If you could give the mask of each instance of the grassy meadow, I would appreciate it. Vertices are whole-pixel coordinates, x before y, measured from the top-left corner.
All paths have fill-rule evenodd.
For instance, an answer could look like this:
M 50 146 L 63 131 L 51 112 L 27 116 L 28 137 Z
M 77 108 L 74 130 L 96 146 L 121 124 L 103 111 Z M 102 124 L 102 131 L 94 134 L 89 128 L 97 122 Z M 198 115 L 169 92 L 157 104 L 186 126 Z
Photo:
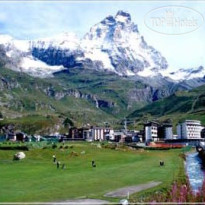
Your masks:
M 18 151 L 14 150 L 0 150 L 0 202 L 43 202 L 62 201 L 77 198 L 92 198 L 105 199 L 109 201 L 119 201 L 119 199 L 111 199 L 102 196 L 110 191 L 127 186 L 143 184 L 152 181 L 159 181 L 163 183 L 153 190 L 165 188 L 169 186 L 173 180 L 178 178 L 183 168 L 183 159 L 179 156 L 182 151 L 180 150 L 153 151 L 145 150 L 134 150 L 124 147 L 120 147 L 116 149 L 112 149 L 104 147 L 100 148 L 95 143 L 82 143 L 78 142 L 74 143 L 69 142 L 63 145 L 59 143 L 57 148 L 53 149 L 50 145 L 45 145 L 43 149 L 42 145 L 34 144 L 30 147 L 29 151 L 25 151 L 26 158 L 20 161 L 13 161 L 13 155 Z M 61 163 L 66 165 L 65 169 L 58 169 L 54 163 L 52 157 L 54 154 Z M 160 159 L 165 161 L 165 166 L 160 168 L 159 164 Z M 91 164 L 92 159 L 96 161 L 96 168 L 92 168 Z

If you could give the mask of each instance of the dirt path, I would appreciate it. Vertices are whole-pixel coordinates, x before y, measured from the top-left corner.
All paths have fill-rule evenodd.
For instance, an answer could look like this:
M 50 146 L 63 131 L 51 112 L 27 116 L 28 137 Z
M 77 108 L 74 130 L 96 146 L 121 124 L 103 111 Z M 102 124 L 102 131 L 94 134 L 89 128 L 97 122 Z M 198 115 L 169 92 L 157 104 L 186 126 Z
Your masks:
M 136 185 L 138 186 L 132 186 L 121 188 L 111 192 L 105 194 L 104 196 L 107 197 L 127 197 L 128 195 L 150 188 L 154 187 L 162 183 L 160 182 L 150 182 L 146 184 Z M 55 202 L 51 204 L 54 205 L 66 204 L 70 205 L 82 204 L 89 205 L 102 205 L 111 204 L 111 202 L 105 200 L 95 199 L 74 199 L 72 200 L 68 200 L 61 202 Z
M 110 202 L 108 201 L 97 199 L 75 199 L 71 200 L 68 200 L 61 202 L 52 203 L 52 205 L 58 205 L 62 204 L 63 205 L 63 204 L 70 205 L 80 205 L 78 204 L 82 205 L 80 204 L 85 205 L 103 205 L 110 204 Z
M 126 197 L 131 194 L 142 191 L 143 190 L 154 187 L 162 183 L 160 182 L 150 182 L 146 184 L 136 185 L 138 186 L 132 186 L 121 188 L 111 192 L 105 194 L 104 196 L 107 197 Z

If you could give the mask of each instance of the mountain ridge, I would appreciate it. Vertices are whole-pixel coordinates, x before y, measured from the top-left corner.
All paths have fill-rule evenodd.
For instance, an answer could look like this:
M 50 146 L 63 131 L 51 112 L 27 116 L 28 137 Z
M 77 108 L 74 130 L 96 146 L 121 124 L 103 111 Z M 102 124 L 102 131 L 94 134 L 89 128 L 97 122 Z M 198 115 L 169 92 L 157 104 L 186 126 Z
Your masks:
M 162 122 L 167 120 L 171 120 L 172 121 L 175 128 L 178 122 L 181 121 L 188 119 L 201 120 L 204 125 L 205 121 L 205 85 L 203 85 L 198 87 L 191 90 L 183 91 L 179 91 L 165 98 L 149 104 L 140 109 L 135 110 L 135 111 L 127 116 L 130 119 L 135 119 L 139 125 L 147 121 L 152 120 L 157 120 Z
M 136 117 L 131 114 L 136 110 L 140 112 L 145 112 L 151 110 L 158 111 L 152 102 L 160 103 L 167 100 L 166 96 L 170 101 L 183 103 L 175 96 L 175 93 L 186 91 L 205 84 L 205 70 L 203 66 L 196 68 L 180 69 L 170 73 L 167 61 L 157 50 L 147 44 L 143 36 L 139 33 L 137 25 L 132 22 L 130 14 L 120 10 L 115 16 L 109 16 L 93 26 L 80 42 L 74 34 L 65 33 L 58 36 L 30 41 L 16 40 L 9 36 L 0 35 L 0 108 L 7 123 L 9 119 L 17 119 L 17 125 L 19 119 L 30 119 L 32 115 L 36 119 L 43 117 L 43 122 L 47 121 L 47 116 L 51 116 L 55 118 L 54 122 L 62 124 L 62 120 L 68 118 L 77 126 L 82 126 L 87 123 L 102 125 L 106 121 L 114 126 L 118 126 L 121 119 L 129 115 L 129 117 Z M 175 105 L 171 102 L 167 102 L 171 111 Z M 180 98 L 187 102 L 188 98 Z M 162 113 L 163 109 L 156 106 Z
M 35 77 L 39 77 L 44 78 L 49 77 L 53 77 L 53 73 L 69 69 L 75 67 L 83 67 L 87 69 L 92 69 L 112 72 L 122 76 L 139 76 L 147 78 L 151 78 L 157 76 L 161 76 L 161 78 L 169 79 L 175 82 L 180 82 L 187 79 L 203 78 L 205 74 L 205 69 L 203 68 L 198 74 L 194 73 L 190 69 L 181 69 L 178 71 L 173 72 L 169 67 L 166 59 L 162 56 L 160 52 L 148 45 L 144 38 L 139 32 L 137 24 L 133 23 L 131 19 L 131 15 L 127 12 L 119 10 L 115 16 L 108 16 L 101 21 L 90 28 L 90 31 L 85 34 L 83 38 L 78 39 L 76 35 L 72 33 L 65 33 L 50 37 L 34 40 L 17 40 L 7 35 L 0 35 L 0 42 L 4 47 L 7 57 L 9 57 L 12 62 L 8 67 L 19 72 L 25 72 Z M 198 68 L 192 68 L 196 70 Z

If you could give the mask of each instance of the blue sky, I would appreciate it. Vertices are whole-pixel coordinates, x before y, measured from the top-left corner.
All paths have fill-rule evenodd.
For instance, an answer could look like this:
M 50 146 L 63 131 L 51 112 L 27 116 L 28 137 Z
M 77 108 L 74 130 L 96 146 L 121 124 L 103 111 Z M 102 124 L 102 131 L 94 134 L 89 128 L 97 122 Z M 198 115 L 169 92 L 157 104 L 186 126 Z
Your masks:
M 181 35 L 164 35 L 153 31 L 146 27 L 144 22 L 145 16 L 150 10 L 160 7 L 174 5 L 186 6 L 193 9 L 202 14 L 205 14 L 205 2 L 200 2 L 168 1 L 164 2 L 160 1 L 156 2 L 152 1 L 141 2 L 137 1 L 118 1 L 104 1 L 100 2 L 84 1 L 80 2 L 64 1 L 55 2 L 31 1 L 22 1 L 16 2 L 14 1 L 6 2 L 0 1 L 0 33 L 12 35 L 14 37 L 20 39 L 32 39 L 51 36 L 63 32 L 75 32 L 80 38 L 89 31 L 90 27 L 97 23 L 109 15 L 115 15 L 118 10 L 124 10 L 130 13 L 132 17 L 132 21 L 137 24 L 140 32 L 144 37 L 146 42 L 160 51 L 174 70 L 181 68 L 197 67 L 201 65 L 205 65 L 205 39 L 205 26 L 204 21 L 200 28 L 193 32 Z

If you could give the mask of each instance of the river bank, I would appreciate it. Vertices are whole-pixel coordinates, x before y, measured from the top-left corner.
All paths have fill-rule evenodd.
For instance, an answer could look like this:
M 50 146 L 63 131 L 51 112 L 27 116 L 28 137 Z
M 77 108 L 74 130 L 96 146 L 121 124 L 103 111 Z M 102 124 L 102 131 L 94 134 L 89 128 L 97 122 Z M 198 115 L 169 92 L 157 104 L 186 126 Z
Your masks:
M 198 153 L 197 152 L 194 152 L 186 154 L 186 158 L 185 167 L 186 172 L 191 188 L 194 193 L 198 192 L 202 187 L 204 179 L 205 173 L 205 172 L 202 166 L 202 161 L 198 155 Z
M 200 203 L 205 202 L 205 197 L 203 193 L 205 193 L 204 171 L 202 168 L 202 164 L 201 160 L 198 156 L 198 153 L 197 153 L 191 149 L 185 149 L 187 150 L 182 150 L 181 154 L 178 155 L 179 159 L 180 157 L 182 161 L 182 166 L 179 173 L 178 174 L 173 180 L 171 184 L 166 186 L 167 187 L 158 187 L 158 189 L 154 189 L 145 192 L 143 197 L 140 202 L 144 202 L 146 203 L 151 202 L 155 202 L 176 203 L 176 204 L 180 203 L 184 203 L 191 202 L 191 203 L 198 202 Z M 133 202 L 139 202 L 139 198 L 138 197 L 138 201 L 136 200 L 131 201 Z

